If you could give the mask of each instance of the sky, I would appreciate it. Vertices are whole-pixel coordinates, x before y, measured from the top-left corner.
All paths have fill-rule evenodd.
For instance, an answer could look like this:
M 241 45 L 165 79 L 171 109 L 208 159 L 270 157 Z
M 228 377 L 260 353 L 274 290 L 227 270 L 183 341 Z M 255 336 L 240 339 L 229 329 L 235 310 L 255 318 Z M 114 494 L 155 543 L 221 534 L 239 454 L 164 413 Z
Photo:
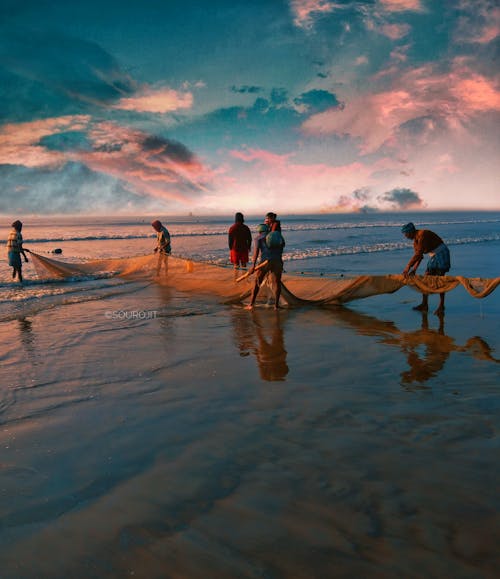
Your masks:
M 499 178 L 500 111 L 499 52 L 500 8 L 496 0 L 182 0 L 84 0 L 2 0 L 0 7 L 0 214 L 20 216 L 27 214 L 146 214 L 199 215 L 266 212 L 293 213 L 500 209 Z

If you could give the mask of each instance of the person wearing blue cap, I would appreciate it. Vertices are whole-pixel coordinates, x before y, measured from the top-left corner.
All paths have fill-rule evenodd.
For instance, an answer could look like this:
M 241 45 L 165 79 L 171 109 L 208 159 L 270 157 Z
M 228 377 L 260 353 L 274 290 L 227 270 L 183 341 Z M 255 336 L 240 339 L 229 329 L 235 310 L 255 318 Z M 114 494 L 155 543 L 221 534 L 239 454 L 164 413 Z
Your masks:
M 425 254 L 429 254 L 430 258 L 427 264 L 425 275 L 430 275 L 443 276 L 450 270 L 450 253 L 448 248 L 441 238 L 435 233 L 429 230 L 423 229 L 418 230 L 412 222 L 405 224 L 401 229 L 402 233 L 409 239 L 413 239 L 414 253 L 403 272 L 403 276 L 406 278 L 411 275 L 415 275 L 417 269 Z M 423 294 L 422 303 L 413 309 L 423 311 L 428 311 L 428 294 Z M 434 313 L 441 316 L 444 312 L 445 293 L 440 293 L 440 304 Z
M 276 214 L 272 213 L 268 213 L 266 217 L 266 222 L 257 226 L 258 235 L 255 240 L 254 248 L 253 263 L 249 273 L 256 272 L 256 278 L 252 292 L 250 302 L 246 307 L 246 309 L 252 310 L 261 286 L 268 273 L 274 280 L 274 308 L 278 310 L 281 292 L 281 279 L 283 271 L 283 261 L 282 256 L 285 245 L 285 241 L 280 233 L 271 239 L 270 235 L 281 231 L 280 221 L 276 220 Z M 260 254 L 261 257 L 260 262 L 261 266 L 256 270 L 256 265 Z

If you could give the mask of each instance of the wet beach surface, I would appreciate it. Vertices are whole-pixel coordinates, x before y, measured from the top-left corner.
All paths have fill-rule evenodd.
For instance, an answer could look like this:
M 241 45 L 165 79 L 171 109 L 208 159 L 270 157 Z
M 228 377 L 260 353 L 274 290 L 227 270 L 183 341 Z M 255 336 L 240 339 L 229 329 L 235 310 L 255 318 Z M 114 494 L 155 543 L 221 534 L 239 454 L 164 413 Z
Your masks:
M 417 296 L 409 290 L 356 303 L 352 308 L 280 310 L 258 307 L 254 313 L 152 284 L 131 286 L 122 293 L 97 300 L 67 305 L 2 323 L 2 387 L 0 399 L 0 564 L 4 579 L 78 577 L 305 577 L 448 577 L 463 578 L 493 577 L 499 564 L 498 471 L 499 297 L 494 295 L 480 303 L 459 292 L 450 294 L 445 320 L 411 311 Z M 151 312 L 140 319 L 125 312 Z

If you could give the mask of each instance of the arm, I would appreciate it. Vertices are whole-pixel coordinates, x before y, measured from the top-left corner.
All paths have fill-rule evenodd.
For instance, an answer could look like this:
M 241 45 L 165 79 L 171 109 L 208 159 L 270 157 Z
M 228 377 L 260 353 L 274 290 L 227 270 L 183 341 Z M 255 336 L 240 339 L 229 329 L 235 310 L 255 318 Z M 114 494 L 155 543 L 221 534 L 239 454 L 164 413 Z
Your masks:
M 417 269 L 423 258 L 423 254 L 421 253 L 415 253 L 408 263 L 406 267 L 403 272 L 403 276 L 407 277 L 409 275 L 415 274 Z
M 418 267 L 423 259 L 425 251 L 424 244 L 424 230 L 418 230 L 415 237 L 413 242 L 414 248 L 414 255 L 412 256 L 402 274 L 406 277 L 409 275 L 414 275 Z
M 18 242 L 18 246 L 20 254 L 24 257 L 25 262 L 28 262 L 28 259 L 26 255 L 25 251 L 23 247 L 23 240 L 20 234 L 19 233 Z
M 253 257 L 252 261 L 253 261 L 250 271 L 252 272 L 256 269 L 255 268 L 260 252 L 260 245 L 257 240 L 256 242 L 255 240 L 255 248 Z

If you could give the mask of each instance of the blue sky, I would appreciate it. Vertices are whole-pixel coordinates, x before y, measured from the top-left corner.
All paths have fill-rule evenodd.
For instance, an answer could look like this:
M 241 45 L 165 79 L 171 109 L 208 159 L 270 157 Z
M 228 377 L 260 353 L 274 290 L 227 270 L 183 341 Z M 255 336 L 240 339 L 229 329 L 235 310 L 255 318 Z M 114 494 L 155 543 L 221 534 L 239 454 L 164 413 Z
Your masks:
M 381 0 L 361 1 L 299 0 L 253 1 L 104 1 L 2 1 L 0 14 L 0 214 L 100 213 L 225 214 L 236 212 L 260 213 L 270 207 L 279 212 L 500 209 L 498 156 L 500 98 L 498 68 L 500 9 L 494 0 Z

